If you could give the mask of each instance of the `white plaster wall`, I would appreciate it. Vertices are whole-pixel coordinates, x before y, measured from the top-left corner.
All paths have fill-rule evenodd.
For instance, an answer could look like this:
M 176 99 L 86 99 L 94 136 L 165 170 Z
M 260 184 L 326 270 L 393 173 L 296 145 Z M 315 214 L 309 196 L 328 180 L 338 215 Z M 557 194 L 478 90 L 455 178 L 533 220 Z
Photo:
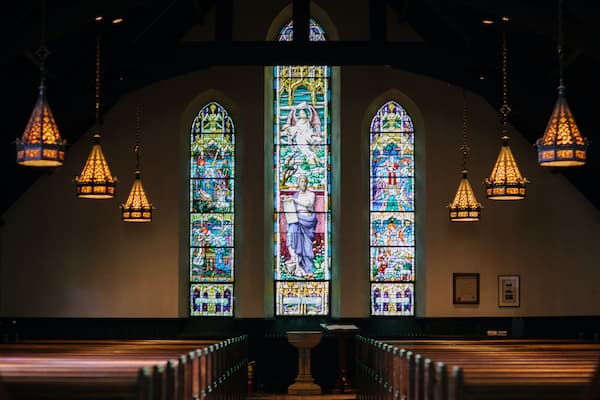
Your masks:
M 271 306 L 268 265 L 271 261 L 268 243 L 272 215 L 264 206 L 271 183 L 265 181 L 263 168 L 270 155 L 264 152 L 265 119 L 264 114 L 264 71 L 262 67 L 218 67 L 155 83 L 125 96 L 105 114 L 103 149 L 113 171 L 120 179 L 116 200 L 77 200 L 72 177 L 79 174 L 92 143 L 89 133 L 68 149 L 65 166 L 41 178 L 3 215 L 0 255 L 0 312 L 3 317 L 187 317 L 187 130 L 196 111 L 211 98 L 222 103 L 233 117 L 238 135 L 237 230 L 236 237 L 236 317 L 268 317 Z M 509 316 L 600 315 L 599 267 L 600 213 L 563 176 L 537 166 L 535 149 L 516 132 L 512 133 L 511 148 L 524 174 L 532 181 L 525 202 L 487 202 L 481 183 L 490 172 L 500 148 L 500 129 L 495 109 L 478 97 L 469 93 L 470 179 L 484 208 L 480 223 L 449 223 L 446 205 L 453 198 L 460 177 L 461 159 L 462 90 L 444 82 L 385 67 L 341 67 L 340 72 L 340 168 L 332 174 L 339 182 L 339 210 L 334 210 L 335 223 L 339 225 L 339 258 L 333 262 L 340 280 L 332 309 L 337 317 L 368 317 L 369 311 L 368 258 L 368 120 L 389 94 L 398 98 L 414 116 L 417 128 L 417 189 L 418 249 L 417 313 L 422 316 Z M 133 180 L 135 124 L 135 103 L 142 105 L 142 179 L 156 210 L 151 224 L 125 224 L 120 221 L 119 204 L 125 201 Z M 323 2 L 321 11 L 329 14 L 342 40 L 363 40 L 366 33 L 351 26 L 364 26 L 366 11 L 359 6 L 346 15 L 337 2 Z M 452 272 L 479 272 L 481 276 L 481 303 L 477 306 L 452 305 Z M 497 275 L 518 273 L 521 277 L 521 308 L 497 308 Z M 234 39 L 264 40 L 272 20 L 283 11 L 272 3 L 261 11 L 265 18 L 253 20 L 253 24 L 235 24 Z M 241 22 L 251 3 L 235 2 L 237 20 Z

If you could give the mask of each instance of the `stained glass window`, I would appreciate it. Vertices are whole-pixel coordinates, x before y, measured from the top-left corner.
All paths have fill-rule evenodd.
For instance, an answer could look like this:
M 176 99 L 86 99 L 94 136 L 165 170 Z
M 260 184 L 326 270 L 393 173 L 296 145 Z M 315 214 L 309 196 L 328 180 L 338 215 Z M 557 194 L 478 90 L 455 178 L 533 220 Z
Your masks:
M 414 163 L 414 132 L 412 120 L 404 108 L 394 101 L 389 101 L 381 107 L 371 121 L 370 134 L 370 259 L 371 315 L 383 316 L 414 315 L 415 246 Z
M 226 110 L 217 102 L 210 102 L 203 107 L 193 121 L 191 129 L 190 142 L 191 157 L 190 172 L 190 316 L 233 316 L 234 264 L 234 234 L 235 216 L 234 212 L 235 150 L 234 125 Z
M 331 225 L 330 192 L 330 86 L 330 67 L 326 66 L 277 66 L 273 68 L 274 76 L 274 265 L 276 316 L 329 315 L 329 301 L 331 257 L 330 239 Z M 310 41 L 325 41 L 325 33 L 315 20 L 310 19 Z M 293 24 L 290 20 L 280 31 L 278 41 L 293 41 Z

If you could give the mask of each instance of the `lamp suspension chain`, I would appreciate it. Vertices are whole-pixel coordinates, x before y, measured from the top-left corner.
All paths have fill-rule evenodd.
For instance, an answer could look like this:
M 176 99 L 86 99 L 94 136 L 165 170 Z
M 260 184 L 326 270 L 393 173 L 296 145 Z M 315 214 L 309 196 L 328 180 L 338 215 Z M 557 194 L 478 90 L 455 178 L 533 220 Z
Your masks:
M 45 84 L 46 75 L 45 64 L 49 52 L 45 45 L 46 16 L 46 0 L 41 0 L 41 11 L 40 34 L 40 47 L 37 49 L 36 54 L 38 56 L 40 63 L 40 69 L 41 87 Z
M 96 52 L 96 60 L 95 83 L 95 115 L 96 123 L 99 124 L 100 120 L 100 34 L 97 35 Z
M 559 61 L 559 91 L 564 91 L 565 87 L 564 86 L 563 76 L 564 72 L 563 60 L 564 56 L 563 41 L 563 21 L 562 0 L 558 0 L 558 41 L 557 50 Z
M 140 155 L 141 129 L 141 107 L 139 103 L 136 106 L 136 139 L 135 146 L 134 150 L 136 155 L 136 172 L 140 170 Z
M 462 165 L 462 170 L 465 171 L 468 158 L 468 154 L 470 150 L 467 144 L 467 121 L 468 123 L 467 115 L 466 92 L 467 91 L 463 90 L 463 133 L 462 137 L 463 141 L 461 148 L 463 156 Z
M 511 110 L 508 104 L 508 93 L 507 70 L 507 47 L 506 32 L 507 31 L 503 30 L 502 35 L 502 105 L 500 109 L 502 116 L 502 123 L 503 125 L 502 132 L 506 137 L 508 130 L 508 115 Z

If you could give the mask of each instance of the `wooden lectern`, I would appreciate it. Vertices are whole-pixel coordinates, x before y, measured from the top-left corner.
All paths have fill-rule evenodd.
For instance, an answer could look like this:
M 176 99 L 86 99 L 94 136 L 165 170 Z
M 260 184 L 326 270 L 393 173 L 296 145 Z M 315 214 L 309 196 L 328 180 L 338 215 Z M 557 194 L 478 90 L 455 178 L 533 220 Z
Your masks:
M 338 377 L 332 391 L 335 393 L 349 393 L 353 392 L 348 376 L 347 360 L 346 355 L 346 347 L 348 343 L 359 330 L 357 326 L 350 324 L 321 324 L 321 326 L 325 331 L 330 333 L 336 338 L 337 344 L 338 362 L 339 366 Z

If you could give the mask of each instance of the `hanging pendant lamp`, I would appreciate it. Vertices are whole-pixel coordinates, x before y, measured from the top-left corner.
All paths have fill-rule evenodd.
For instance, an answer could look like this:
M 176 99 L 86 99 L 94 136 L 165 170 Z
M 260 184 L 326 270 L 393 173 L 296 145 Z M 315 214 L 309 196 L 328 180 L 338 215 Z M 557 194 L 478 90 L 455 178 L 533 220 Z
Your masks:
M 153 206 L 149 201 L 143 187 L 140 169 L 140 141 L 141 133 L 140 108 L 138 104 L 136 111 L 136 145 L 134 149 L 136 157 L 136 167 L 134 183 L 125 204 L 121 205 L 121 214 L 123 222 L 151 222 Z
M 580 166 L 586 163 L 587 148 L 589 144 L 587 138 L 584 138 L 579 130 L 566 100 L 565 89 L 563 78 L 563 48 L 562 17 L 562 0 L 558 1 L 558 14 L 559 32 L 558 37 L 559 77 L 558 98 L 551 116 L 545 131 L 543 137 L 537 140 L 536 144 L 538 151 L 538 162 L 540 166 L 553 167 L 561 167 Z
M 38 99 L 21 138 L 16 138 L 16 160 L 18 164 L 26 166 L 41 167 L 55 167 L 63 165 L 66 144 L 66 140 L 62 139 L 57 125 L 52 112 L 47 101 L 45 93 L 45 79 L 46 75 L 45 66 L 45 61 L 49 53 L 48 49 L 44 46 L 45 24 L 45 1 L 42 1 L 41 34 L 41 44 L 36 53 L 40 61 L 40 83 Z
M 110 169 L 103 153 L 100 141 L 100 128 L 101 124 L 100 119 L 100 39 L 98 35 L 96 50 L 96 78 L 95 112 L 96 122 L 94 128 L 93 141 L 93 145 L 86 162 L 80 175 L 75 177 L 77 197 L 81 198 L 100 199 L 107 199 L 114 198 L 115 194 L 117 178 L 111 174 Z
M 482 205 L 478 202 L 468 179 L 468 173 L 466 166 L 469 150 L 467 143 L 467 119 L 466 94 L 463 90 L 463 98 L 464 102 L 463 111 L 463 142 L 461 149 L 463 154 L 462 171 L 462 177 L 459 183 L 458 189 L 453 201 L 449 206 L 449 217 L 451 221 L 462 222 L 468 222 L 479 221 Z
M 520 200 L 525 198 L 526 194 L 526 186 L 529 182 L 528 179 L 522 176 L 509 145 L 508 126 L 508 115 L 511 111 L 507 101 L 507 53 L 506 36 L 503 32 L 502 53 L 502 65 L 503 103 L 500 112 L 502 116 L 502 146 L 494 167 L 489 178 L 485 178 L 486 192 L 487 198 L 491 200 Z

